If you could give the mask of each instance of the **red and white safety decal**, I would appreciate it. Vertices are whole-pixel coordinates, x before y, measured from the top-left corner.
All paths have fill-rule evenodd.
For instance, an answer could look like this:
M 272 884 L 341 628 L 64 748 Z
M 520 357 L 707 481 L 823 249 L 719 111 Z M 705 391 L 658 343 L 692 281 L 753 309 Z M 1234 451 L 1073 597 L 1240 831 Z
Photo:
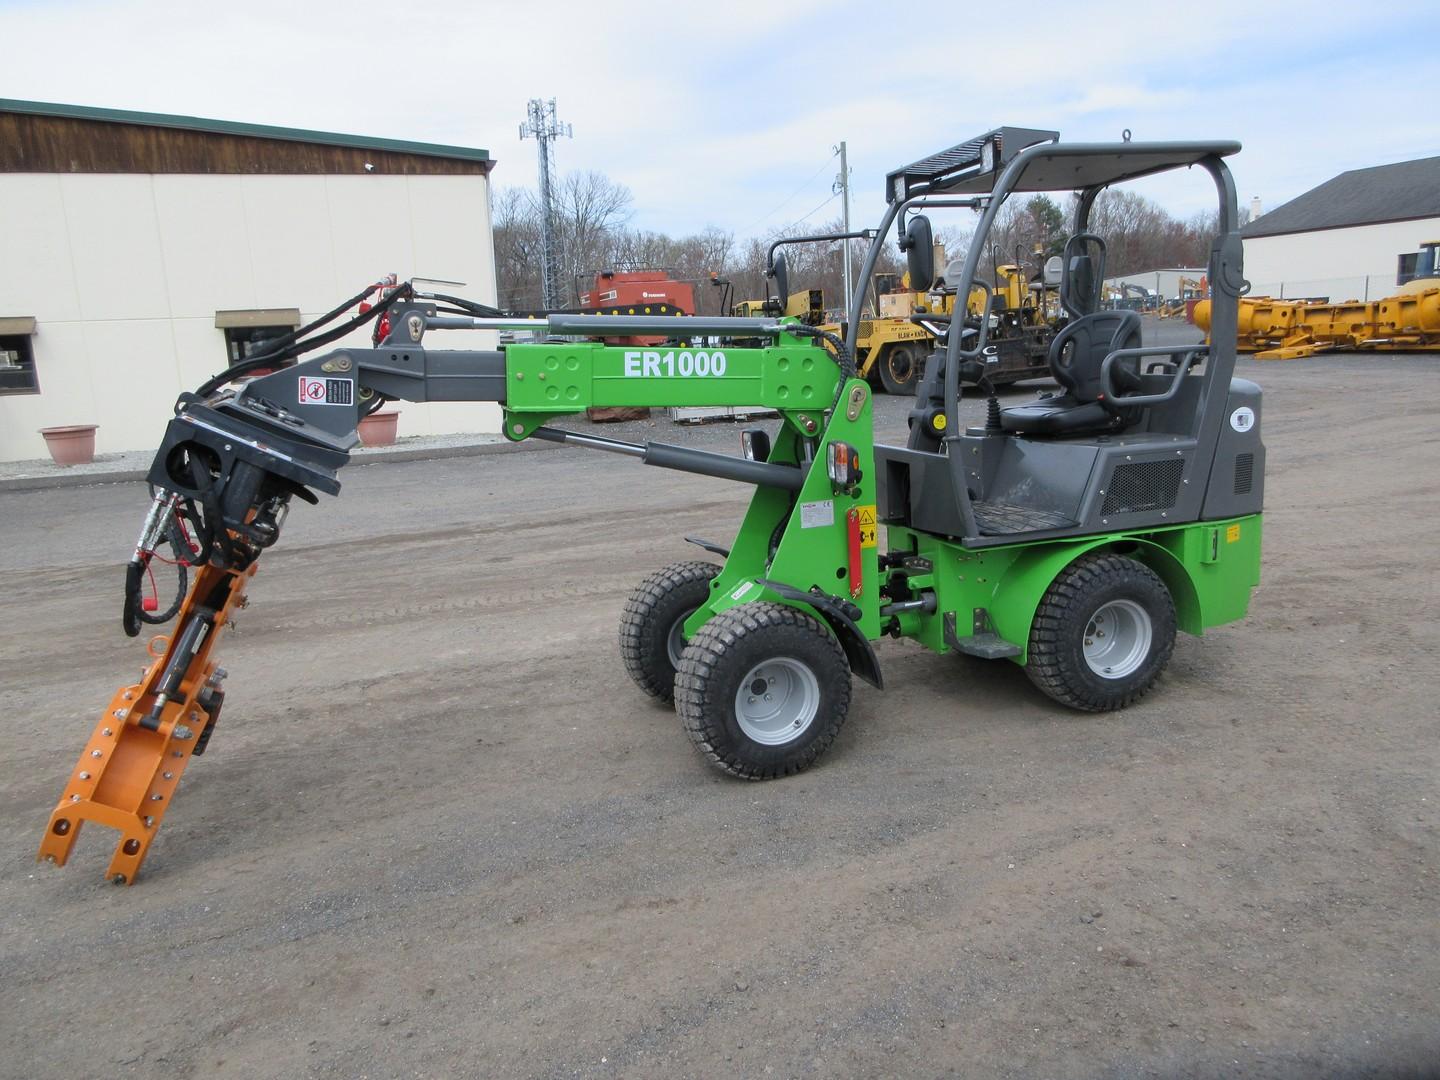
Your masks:
M 330 405 L 349 406 L 354 404 L 354 380 L 347 378 L 314 378 L 299 376 L 298 401 L 300 405 Z

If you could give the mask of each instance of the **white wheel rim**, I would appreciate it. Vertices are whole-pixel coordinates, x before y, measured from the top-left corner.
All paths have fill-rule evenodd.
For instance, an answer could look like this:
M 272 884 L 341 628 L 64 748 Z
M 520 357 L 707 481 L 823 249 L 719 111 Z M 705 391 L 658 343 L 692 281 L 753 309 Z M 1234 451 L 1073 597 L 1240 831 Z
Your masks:
M 778 657 L 753 666 L 741 680 L 735 696 L 735 715 L 741 731 L 752 741 L 769 746 L 788 744 L 798 738 L 811 726 L 819 710 L 820 690 L 817 678 L 808 664 L 789 657 Z
M 1123 599 L 1105 603 L 1090 617 L 1085 630 L 1083 649 L 1085 661 L 1093 673 L 1105 679 L 1122 679 L 1132 674 L 1143 665 L 1150 652 L 1153 635 L 1152 621 L 1148 612 L 1133 600 Z

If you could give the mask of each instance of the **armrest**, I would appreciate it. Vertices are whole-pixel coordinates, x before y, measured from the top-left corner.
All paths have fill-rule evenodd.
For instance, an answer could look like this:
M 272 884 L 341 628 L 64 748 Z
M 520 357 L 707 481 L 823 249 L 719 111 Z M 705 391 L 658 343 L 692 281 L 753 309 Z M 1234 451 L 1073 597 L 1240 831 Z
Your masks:
M 1100 379 L 1101 389 L 1105 393 L 1107 408 L 1111 409 L 1134 406 L 1159 404 L 1172 399 L 1179 391 L 1181 382 L 1200 355 L 1208 355 L 1208 346 L 1196 346 L 1183 351 L 1169 386 L 1164 392 L 1152 394 L 1120 396 L 1113 387 L 1112 374 L 1114 365 L 1118 360 L 1134 357 L 1173 355 L 1182 351 L 1172 346 L 1152 346 L 1150 347 L 1114 350 L 1106 356 L 1101 366 Z

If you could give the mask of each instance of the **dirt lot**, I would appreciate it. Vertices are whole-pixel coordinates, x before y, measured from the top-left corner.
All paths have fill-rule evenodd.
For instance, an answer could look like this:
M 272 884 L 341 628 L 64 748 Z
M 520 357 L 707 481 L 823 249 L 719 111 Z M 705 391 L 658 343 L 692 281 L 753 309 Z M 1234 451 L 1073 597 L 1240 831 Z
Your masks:
M 111 888 L 102 878 L 113 835 L 93 826 L 63 871 L 32 863 L 41 828 L 100 705 L 140 666 L 142 648 L 119 633 L 120 570 L 143 508 L 139 484 L 0 495 L 0 1074 L 7 1077 L 894 1076 L 1044 1077 L 1433 1075 L 1440 1056 L 1440 596 L 1440 429 L 1435 419 L 1440 358 L 1241 363 L 1264 387 L 1269 466 L 1264 580 L 1246 622 L 1180 641 L 1168 676 L 1141 706 L 1107 717 L 1071 714 L 1049 704 L 1015 667 L 881 644 L 889 691 L 858 684 L 848 728 L 818 768 L 791 780 L 752 786 L 707 770 L 671 714 L 634 690 L 619 663 L 615 627 L 626 592 L 651 568 L 695 555 L 682 534 L 729 538 L 747 489 L 568 449 L 352 469 L 341 499 L 297 509 L 283 541 L 265 560 L 223 661 L 232 672 L 227 710 L 207 756 L 192 767 L 136 888 Z M 904 404 L 885 401 L 881 428 L 898 440 Z M 695 441 L 730 444 L 734 429 L 704 429 Z

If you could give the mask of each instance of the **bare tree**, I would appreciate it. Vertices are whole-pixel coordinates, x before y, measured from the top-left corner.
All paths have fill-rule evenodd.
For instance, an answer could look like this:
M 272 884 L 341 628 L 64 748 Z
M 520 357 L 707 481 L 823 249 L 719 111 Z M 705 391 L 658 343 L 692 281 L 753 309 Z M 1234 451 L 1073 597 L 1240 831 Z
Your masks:
M 739 243 L 726 231 L 712 228 L 684 237 L 628 228 L 634 200 L 628 188 L 595 171 L 566 174 L 556 186 L 556 231 L 560 248 L 561 281 L 570 306 L 590 287 L 597 271 L 657 268 L 696 286 L 700 310 L 714 310 L 707 284 L 713 273 L 732 282 L 735 300 L 765 298 L 768 289 L 764 273 L 769 245 L 778 238 L 840 231 L 839 220 L 820 225 L 797 225 Z M 1107 240 L 1107 276 L 1122 275 L 1171 266 L 1203 266 L 1216 225 L 1213 213 L 1181 221 L 1143 196 L 1130 192 L 1109 190 L 1100 194 L 1091 210 L 1089 227 Z M 540 257 L 540 209 L 534 196 L 523 188 L 498 191 L 494 205 L 495 254 L 500 304 L 515 310 L 541 306 Z M 999 211 L 980 262 L 981 277 L 990 278 L 996 266 L 1019 262 L 1033 275 L 1046 258 L 1061 251 L 1075 205 L 1074 196 L 1065 212 L 1047 195 L 1010 199 Z M 826 307 L 837 308 L 844 293 L 842 245 L 831 242 L 785 246 L 790 290 L 821 289 Z M 951 261 L 964 257 L 970 242 L 970 229 L 952 226 L 937 231 Z M 905 265 L 891 237 L 886 237 L 876 272 L 899 274 Z
M 1089 229 L 1105 238 L 1107 249 L 1106 275 L 1111 276 L 1133 274 L 1166 267 L 1202 266 L 1207 262 L 1210 243 L 1217 225 L 1215 214 L 1199 215 L 1187 221 L 1178 220 L 1157 204 L 1136 193 L 1111 189 L 1101 193 L 1096 199 L 1089 216 Z M 1076 202 L 1072 196 L 1071 217 Z
M 566 303 L 575 304 L 588 282 L 576 289 L 576 282 L 604 262 L 613 237 L 622 230 L 631 213 L 632 195 L 627 188 L 594 171 L 565 175 L 555 187 L 555 234 L 559 249 L 560 282 L 567 292 Z M 499 300 L 503 306 L 515 309 L 538 309 L 542 304 L 540 227 L 541 211 L 537 198 L 528 190 L 512 188 L 499 191 L 494 203 L 494 231 Z

